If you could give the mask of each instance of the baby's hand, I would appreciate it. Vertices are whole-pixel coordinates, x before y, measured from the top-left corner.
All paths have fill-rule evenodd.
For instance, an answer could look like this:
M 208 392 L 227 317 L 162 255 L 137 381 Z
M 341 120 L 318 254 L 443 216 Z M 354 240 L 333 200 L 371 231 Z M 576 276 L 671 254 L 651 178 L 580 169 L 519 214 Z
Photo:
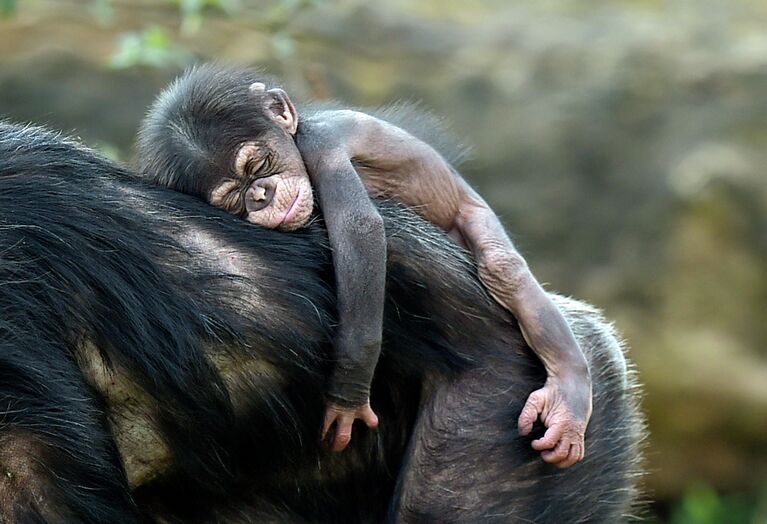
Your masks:
M 576 383 L 572 381 L 558 381 L 550 376 L 544 387 L 532 393 L 529 397 L 519 418 L 519 433 L 524 436 L 530 433 L 534 423 L 539 417 L 547 428 L 544 436 L 531 442 L 533 449 L 540 452 L 544 461 L 562 468 L 570 467 L 584 458 L 585 450 L 584 440 L 586 428 L 592 411 L 590 384 Z
M 352 426 L 355 419 L 361 419 L 369 428 L 374 429 L 378 427 L 378 418 L 371 408 L 369 402 L 359 406 L 353 407 L 346 407 L 340 406 L 329 401 L 326 408 L 321 439 L 322 437 L 323 441 L 334 422 L 336 425 L 335 430 L 330 439 L 328 445 L 331 451 L 338 452 L 343 451 L 351 440 Z

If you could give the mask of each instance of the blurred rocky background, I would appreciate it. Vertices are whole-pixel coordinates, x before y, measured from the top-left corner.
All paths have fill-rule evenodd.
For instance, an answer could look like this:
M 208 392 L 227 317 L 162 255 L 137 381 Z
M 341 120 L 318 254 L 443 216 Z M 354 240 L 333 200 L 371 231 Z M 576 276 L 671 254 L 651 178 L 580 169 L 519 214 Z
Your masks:
M 355 0 L 0 0 L 0 114 L 14 120 L 43 123 L 77 136 L 111 156 L 129 161 L 136 125 L 155 94 L 188 64 L 211 59 L 263 67 L 281 78 L 296 98 L 337 99 L 359 106 L 374 106 L 397 100 L 420 101 L 423 107 L 442 117 L 454 136 L 474 149 L 463 171 L 500 213 L 540 279 L 553 290 L 583 298 L 603 308 L 625 335 L 646 388 L 644 403 L 651 431 L 646 482 L 650 520 L 677 523 L 767 523 L 767 1 L 729 0 L 393 0 L 382 2 Z

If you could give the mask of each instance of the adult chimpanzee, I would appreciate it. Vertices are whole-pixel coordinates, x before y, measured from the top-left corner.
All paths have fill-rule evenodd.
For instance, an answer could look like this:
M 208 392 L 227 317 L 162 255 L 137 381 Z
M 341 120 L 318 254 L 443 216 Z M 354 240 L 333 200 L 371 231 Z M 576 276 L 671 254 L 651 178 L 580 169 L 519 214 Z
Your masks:
M 362 431 L 344 454 L 331 454 L 318 443 L 334 308 L 332 263 L 321 224 L 291 234 L 257 228 L 193 198 L 142 182 L 121 166 L 40 128 L 0 124 L 0 519 L 10 522 L 338 522 L 423 521 L 616 522 L 628 511 L 633 498 L 642 425 L 636 410 L 632 379 L 611 329 L 593 309 L 573 301 L 556 298 L 587 357 L 593 376 L 594 409 L 587 436 L 586 458 L 574 468 L 558 469 L 541 461 L 513 426 L 527 395 L 545 381 L 545 369 L 525 345 L 512 319 L 485 293 L 468 258 L 443 233 L 405 209 L 381 206 L 388 234 L 388 281 L 383 351 L 371 395 L 384 420 L 377 432 Z
M 549 375 L 543 388 L 532 393 L 519 418 L 520 432 L 528 435 L 538 415 L 549 430 L 531 444 L 546 461 L 566 468 L 583 458 L 583 440 L 591 408 L 590 380 L 585 358 L 563 316 L 532 274 L 523 258 L 515 249 L 495 213 L 434 148 L 384 120 L 357 111 L 323 110 L 301 119 L 287 94 L 280 88 L 268 89 L 254 70 L 208 65 L 189 70 L 158 97 L 139 133 L 138 155 L 141 173 L 172 188 L 193 194 L 254 224 L 287 231 L 298 229 L 310 221 L 315 187 L 327 226 L 335 268 L 339 323 L 334 339 L 337 364 L 331 375 L 323 435 L 334 422 L 337 426 L 331 448 L 339 452 L 348 444 L 355 417 L 374 427 L 379 423 L 369 404 L 370 386 L 380 350 L 384 300 L 386 244 L 382 221 L 368 194 L 406 204 L 469 249 L 477 263 L 479 278 L 499 304 L 514 314 L 527 341 L 545 365 Z

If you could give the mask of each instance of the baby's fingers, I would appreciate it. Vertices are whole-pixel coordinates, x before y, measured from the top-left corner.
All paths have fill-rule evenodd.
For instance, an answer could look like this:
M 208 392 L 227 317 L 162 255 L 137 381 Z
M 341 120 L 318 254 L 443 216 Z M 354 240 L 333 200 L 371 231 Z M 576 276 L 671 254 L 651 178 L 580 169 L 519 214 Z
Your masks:
M 558 468 L 567 468 L 575 464 L 583 459 L 584 455 L 583 450 L 583 446 L 578 443 L 573 443 L 570 447 L 569 454 L 561 461 L 555 464 Z
M 518 420 L 518 429 L 520 435 L 525 436 L 529 434 L 532 429 L 533 425 L 538 418 L 538 415 L 543 411 L 545 400 L 541 389 L 532 393 L 528 398 Z
M 548 428 L 542 438 L 532 441 L 531 445 L 536 451 L 551 450 L 560 443 L 564 432 L 564 428 L 562 424 L 557 424 Z
M 562 440 L 553 449 L 541 452 L 542 459 L 546 462 L 552 464 L 562 467 L 564 467 L 559 465 L 568 458 L 571 452 L 571 446 L 569 442 Z

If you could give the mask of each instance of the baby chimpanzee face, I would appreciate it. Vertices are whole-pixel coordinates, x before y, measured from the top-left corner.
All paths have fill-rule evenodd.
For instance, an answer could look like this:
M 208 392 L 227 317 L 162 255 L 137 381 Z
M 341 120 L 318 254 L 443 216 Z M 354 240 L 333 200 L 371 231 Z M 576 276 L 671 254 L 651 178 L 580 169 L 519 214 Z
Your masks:
M 232 176 L 225 177 L 211 191 L 208 198 L 209 203 L 228 212 L 241 216 L 251 223 L 284 231 L 293 231 L 305 225 L 311 216 L 313 205 L 313 191 L 303 160 L 293 140 L 297 127 L 298 117 L 292 104 L 284 91 L 277 89 L 266 91 L 262 83 L 254 83 L 249 90 L 274 124 L 259 134 L 258 139 L 241 144 L 233 156 Z
M 313 207 L 313 193 L 311 184 L 302 159 L 291 137 L 287 134 L 283 137 L 265 137 L 257 142 L 248 142 L 241 145 L 234 158 L 234 168 L 235 178 L 225 178 L 210 194 L 208 202 L 233 214 L 241 215 L 249 222 L 273 229 L 292 231 L 304 226 L 310 218 Z

